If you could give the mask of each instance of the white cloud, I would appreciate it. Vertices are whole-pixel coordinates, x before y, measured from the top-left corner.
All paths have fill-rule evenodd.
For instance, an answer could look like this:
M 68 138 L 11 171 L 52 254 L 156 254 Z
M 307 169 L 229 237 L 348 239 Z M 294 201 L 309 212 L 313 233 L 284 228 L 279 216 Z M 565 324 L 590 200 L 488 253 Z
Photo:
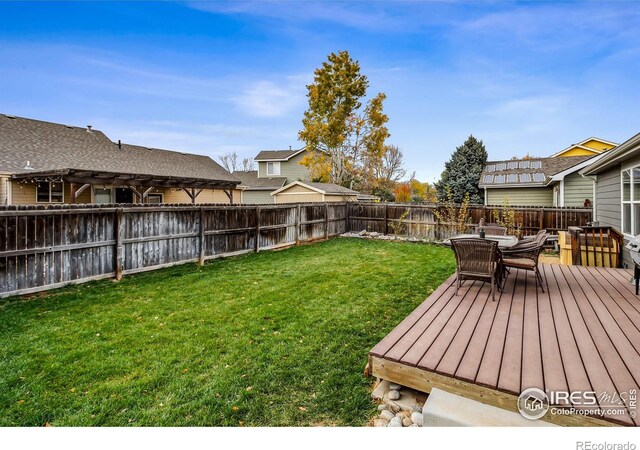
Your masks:
M 295 107 L 299 105 L 304 91 L 296 84 L 284 86 L 280 86 L 270 81 L 259 81 L 246 88 L 241 95 L 235 98 L 236 105 L 245 114 L 256 117 L 272 118 L 285 116 L 292 111 Z

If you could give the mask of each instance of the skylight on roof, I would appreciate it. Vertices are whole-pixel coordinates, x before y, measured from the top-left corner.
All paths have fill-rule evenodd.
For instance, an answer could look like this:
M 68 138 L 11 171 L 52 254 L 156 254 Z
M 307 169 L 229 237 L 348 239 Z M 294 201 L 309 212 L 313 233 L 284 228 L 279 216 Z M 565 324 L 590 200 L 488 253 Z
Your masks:
M 517 181 L 517 174 L 508 174 L 507 177 L 507 183 L 516 183 Z
M 532 175 L 529 173 L 523 173 L 519 175 L 521 184 L 522 183 L 530 183 L 532 179 Z
M 539 172 L 533 174 L 533 178 L 534 182 L 544 182 L 546 177 L 545 176 L 543 173 L 539 173 Z
M 542 166 L 541 161 L 531 161 L 530 163 L 530 167 L 533 169 L 540 169 Z
M 516 169 L 518 165 L 518 163 L 514 161 L 512 162 L 508 162 L 507 165 L 507 169 Z
M 496 184 L 500 184 L 505 183 L 505 176 L 503 175 L 496 175 L 494 181 Z
M 493 183 L 494 177 L 494 175 L 484 175 L 483 179 L 483 183 L 485 184 L 489 184 Z
M 496 170 L 501 171 L 506 169 L 506 163 L 500 163 L 496 164 Z
M 489 172 L 494 172 L 495 170 L 495 165 L 493 164 L 489 165 L 486 166 L 486 171 Z
M 526 161 L 519 161 L 518 165 L 520 169 L 525 169 L 530 167 L 530 161 L 528 160 L 524 160 Z

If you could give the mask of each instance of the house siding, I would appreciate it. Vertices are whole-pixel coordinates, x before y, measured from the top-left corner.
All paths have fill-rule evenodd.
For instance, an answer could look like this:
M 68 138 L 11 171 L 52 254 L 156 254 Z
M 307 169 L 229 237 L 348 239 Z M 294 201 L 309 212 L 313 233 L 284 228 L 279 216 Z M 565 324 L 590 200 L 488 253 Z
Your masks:
M 224 191 L 219 189 L 205 189 L 196 197 L 196 203 L 220 203 L 227 204 L 231 202 Z M 183 189 L 166 188 L 164 189 L 157 189 L 152 192 L 157 193 L 163 193 L 163 199 L 164 203 L 191 203 L 191 199 Z M 242 191 L 237 189 L 233 191 L 233 204 L 239 204 L 242 202 Z
M 243 193 L 243 204 L 274 204 L 274 199 L 270 192 L 274 191 L 257 191 L 245 190 Z
M 578 173 L 574 173 L 564 177 L 564 206 L 571 207 L 583 207 L 586 199 L 593 201 L 593 179 L 583 177 Z
M 309 190 L 308 193 L 292 193 L 294 194 L 281 193 L 274 195 L 275 203 L 281 204 L 284 203 L 311 202 L 323 202 L 324 198 L 323 194 L 314 192 Z
M 553 190 L 550 188 L 537 188 L 532 187 L 528 188 L 518 188 L 486 189 L 487 198 L 486 205 L 502 205 L 506 202 L 512 206 L 553 206 Z
M 601 173 L 597 175 L 596 186 L 596 198 L 595 203 L 596 215 L 595 219 L 602 225 L 607 226 L 611 226 L 621 230 L 621 209 L 620 164 L 613 168 Z
M 280 162 L 280 168 L 281 172 L 278 176 L 287 178 L 287 184 L 297 180 L 305 181 L 309 181 L 310 173 L 306 166 L 300 164 L 307 152 L 302 152 L 289 160 Z M 266 174 L 267 167 L 267 162 L 258 162 L 258 178 L 267 178 L 270 176 Z
M 36 198 L 36 185 L 32 183 L 18 183 L 13 180 L 11 189 L 12 195 L 10 201 L 12 205 L 21 205 L 44 204 L 46 203 L 37 203 Z M 89 188 L 83 191 L 76 199 L 76 203 L 80 204 L 87 203 L 91 203 L 91 189 Z M 71 198 L 70 183 L 64 183 L 64 203 L 69 203 Z M 77 189 L 81 186 L 77 185 Z
M 0 177 L 0 205 L 4 205 L 8 204 L 8 191 L 7 193 L 8 187 L 8 178 L 4 177 Z

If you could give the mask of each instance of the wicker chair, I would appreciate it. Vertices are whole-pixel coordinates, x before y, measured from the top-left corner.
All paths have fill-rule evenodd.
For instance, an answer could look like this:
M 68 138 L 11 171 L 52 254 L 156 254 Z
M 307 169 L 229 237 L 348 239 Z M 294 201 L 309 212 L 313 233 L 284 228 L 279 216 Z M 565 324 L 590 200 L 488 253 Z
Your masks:
M 451 239 L 452 246 L 456 259 L 457 264 L 456 273 L 456 295 L 458 295 L 459 288 L 464 280 L 478 280 L 490 282 L 492 299 L 495 301 L 495 289 L 496 285 L 500 287 L 502 272 L 502 265 L 497 242 L 483 239 Z
M 520 245 L 525 243 L 529 243 L 533 242 L 542 235 L 544 234 L 548 234 L 546 229 L 541 229 L 543 230 L 539 230 L 537 234 L 533 236 L 530 236 L 524 237 L 519 240 L 517 245 Z
M 486 225 L 482 227 L 478 227 L 478 232 L 480 229 L 484 229 L 485 235 L 492 235 L 503 236 L 507 234 L 507 230 L 508 230 L 506 227 L 496 226 L 491 225 L 487 226 Z
M 539 284 L 542 291 L 544 293 L 543 280 L 538 265 L 539 255 L 545 242 L 550 235 L 547 233 L 539 233 L 532 242 L 526 242 L 501 251 L 503 264 L 506 269 L 513 268 L 534 271 L 536 278 L 536 284 Z

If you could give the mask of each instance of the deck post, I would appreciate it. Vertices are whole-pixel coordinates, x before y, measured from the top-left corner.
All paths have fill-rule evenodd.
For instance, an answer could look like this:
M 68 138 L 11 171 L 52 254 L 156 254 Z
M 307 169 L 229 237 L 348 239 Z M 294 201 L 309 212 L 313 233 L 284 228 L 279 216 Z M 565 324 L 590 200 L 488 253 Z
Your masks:
M 115 213 L 114 219 L 115 219 L 114 227 L 115 239 L 115 274 L 117 282 L 123 278 L 124 265 L 124 247 L 123 243 L 124 237 L 124 219 L 123 208 L 118 208 Z

